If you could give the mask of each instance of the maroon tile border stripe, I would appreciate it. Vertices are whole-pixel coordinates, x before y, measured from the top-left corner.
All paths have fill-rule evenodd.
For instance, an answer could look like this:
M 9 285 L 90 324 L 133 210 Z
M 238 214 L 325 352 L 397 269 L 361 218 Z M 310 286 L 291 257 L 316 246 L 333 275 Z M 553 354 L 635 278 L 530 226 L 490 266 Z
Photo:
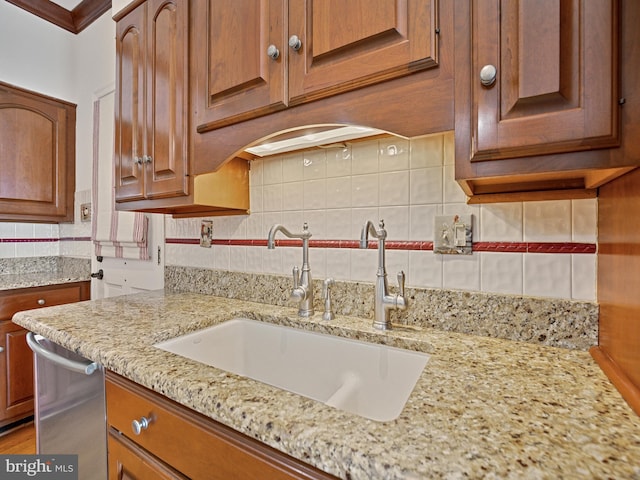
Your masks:
M 484 252 L 515 253 L 550 253 L 593 254 L 597 253 L 597 245 L 593 243 L 553 242 L 477 242 L 473 244 L 473 251 Z M 388 250 L 425 251 L 433 250 L 433 242 L 427 241 L 387 241 L 385 245 Z M 355 249 L 359 248 L 359 240 L 309 240 L 309 247 L 314 248 L 324 248 Z M 238 246 L 252 246 L 267 247 L 266 239 L 212 239 L 212 245 Z M 170 244 L 199 245 L 199 238 L 166 238 L 165 243 Z M 279 239 L 275 241 L 277 247 L 300 247 L 303 241 L 295 239 Z M 377 241 L 369 241 L 368 249 L 377 249 Z

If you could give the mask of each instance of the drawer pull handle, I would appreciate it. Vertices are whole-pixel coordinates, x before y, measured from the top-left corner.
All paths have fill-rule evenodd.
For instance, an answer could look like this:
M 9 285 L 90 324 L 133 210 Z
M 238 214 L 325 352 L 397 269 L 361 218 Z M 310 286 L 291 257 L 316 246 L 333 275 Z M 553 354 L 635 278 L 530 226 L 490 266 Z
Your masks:
M 45 305 L 46 302 L 45 299 L 42 298 L 37 300 L 37 304 L 41 306 Z
M 151 422 L 151 419 L 148 418 L 143 416 L 138 420 L 133 420 L 132 424 L 132 428 L 135 435 L 140 435 L 142 431 L 147 429 Z

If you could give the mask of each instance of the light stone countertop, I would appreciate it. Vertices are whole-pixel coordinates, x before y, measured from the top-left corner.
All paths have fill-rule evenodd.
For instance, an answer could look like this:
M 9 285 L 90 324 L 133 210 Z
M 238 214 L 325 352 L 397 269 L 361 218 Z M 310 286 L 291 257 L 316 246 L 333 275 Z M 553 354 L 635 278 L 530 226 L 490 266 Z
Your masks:
M 89 280 L 88 276 L 64 272 L 39 272 L 37 273 L 27 273 L 5 274 L 0 275 L 0 291 L 12 290 L 15 289 L 46 286 L 76 282 L 85 281 Z
M 328 324 L 321 320 L 321 312 L 308 320 L 298 319 L 294 309 L 191 293 L 176 293 L 161 291 L 19 312 L 13 321 L 116 372 L 232 428 L 332 474 L 344 479 L 487 478 L 612 478 L 640 479 L 640 417 L 633 413 L 587 352 L 441 331 L 428 328 L 406 327 L 386 332 L 374 331 L 369 320 L 340 316 Z M 391 422 L 376 422 L 342 411 L 304 397 L 180 357 L 152 346 L 157 342 L 237 317 L 246 317 L 424 351 L 432 355 L 400 417 Z

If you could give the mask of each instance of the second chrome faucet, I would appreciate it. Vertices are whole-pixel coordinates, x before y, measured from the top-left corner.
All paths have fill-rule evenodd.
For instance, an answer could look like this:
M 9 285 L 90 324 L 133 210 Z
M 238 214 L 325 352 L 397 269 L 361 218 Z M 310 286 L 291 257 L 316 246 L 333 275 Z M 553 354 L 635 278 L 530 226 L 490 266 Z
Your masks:
M 311 233 L 309 232 L 307 223 L 303 224 L 303 232 L 298 234 L 292 233 L 281 224 L 276 224 L 271 227 L 268 236 L 267 245 L 268 249 L 275 249 L 275 236 L 277 232 L 281 232 L 289 238 L 297 238 L 302 239 L 303 254 L 302 267 L 302 272 L 296 265 L 293 269 L 293 288 L 290 295 L 291 298 L 297 301 L 299 306 L 298 315 L 302 317 L 308 317 L 313 316 L 314 312 L 313 300 L 314 301 L 312 277 L 308 260 L 309 256 L 309 240 Z
M 391 296 L 388 291 L 387 275 L 385 264 L 385 241 L 387 233 L 384 227 L 384 221 L 380 220 L 378 229 L 375 228 L 373 222 L 367 221 L 362 228 L 360 242 L 360 248 L 367 248 L 370 235 L 378 240 L 378 265 L 376 277 L 374 296 L 374 328 L 382 330 L 386 330 L 391 328 L 390 311 L 394 309 L 401 310 L 405 310 L 408 304 L 404 294 L 405 273 L 402 271 L 398 273 L 398 277 L 399 293 Z

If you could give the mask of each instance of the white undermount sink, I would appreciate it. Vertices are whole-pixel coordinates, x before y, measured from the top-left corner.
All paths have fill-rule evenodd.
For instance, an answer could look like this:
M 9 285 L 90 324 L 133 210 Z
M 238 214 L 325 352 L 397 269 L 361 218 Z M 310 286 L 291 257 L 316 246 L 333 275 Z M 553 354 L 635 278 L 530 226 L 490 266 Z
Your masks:
M 253 320 L 238 318 L 173 339 L 156 344 L 156 347 L 202 363 L 317 400 L 331 406 L 377 421 L 390 421 L 399 416 L 429 358 L 428 354 L 271 324 Z

